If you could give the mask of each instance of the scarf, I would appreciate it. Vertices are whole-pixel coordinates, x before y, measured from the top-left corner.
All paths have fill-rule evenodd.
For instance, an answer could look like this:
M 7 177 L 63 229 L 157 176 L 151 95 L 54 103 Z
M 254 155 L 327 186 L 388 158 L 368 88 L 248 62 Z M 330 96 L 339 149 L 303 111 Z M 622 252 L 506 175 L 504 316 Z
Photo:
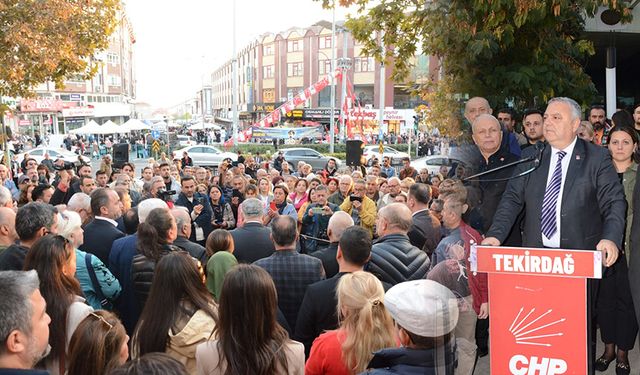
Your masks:
M 282 215 L 284 210 L 287 205 L 288 204 L 286 200 L 284 202 L 280 204 L 276 204 L 276 206 L 278 209 L 279 214 Z

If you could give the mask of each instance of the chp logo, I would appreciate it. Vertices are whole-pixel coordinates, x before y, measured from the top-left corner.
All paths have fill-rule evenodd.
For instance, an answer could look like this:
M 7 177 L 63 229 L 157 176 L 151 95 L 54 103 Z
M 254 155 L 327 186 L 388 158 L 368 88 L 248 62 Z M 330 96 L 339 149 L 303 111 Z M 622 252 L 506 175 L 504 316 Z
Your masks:
M 536 313 L 536 309 L 532 308 L 523 316 L 525 308 L 521 307 L 517 315 L 510 326 L 509 331 L 512 334 L 516 344 L 549 347 L 553 347 L 553 338 L 563 336 L 561 326 L 567 319 L 563 317 L 557 318 L 553 318 L 553 309 L 549 309 L 542 314 Z M 509 360 L 509 368 L 511 373 L 515 375 L 557 375 L 566 373 L 568 367 L 566 362 L 562 359 L 533 356 L 529 357 L 520 354 L 516 354 Z

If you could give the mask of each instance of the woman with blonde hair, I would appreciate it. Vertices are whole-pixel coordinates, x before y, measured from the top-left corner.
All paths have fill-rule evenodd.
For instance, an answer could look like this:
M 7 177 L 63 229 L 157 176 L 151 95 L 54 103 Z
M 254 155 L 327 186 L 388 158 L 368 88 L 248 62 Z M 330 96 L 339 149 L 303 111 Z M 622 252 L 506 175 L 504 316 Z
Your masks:
M 394 337 L 394 330 L 392 318 L 384 306 L 384 290 L 380 280 L 371 274 L 362 270 L 342 276 L 337 286 L 338 306 L 337 311 L 340 318 L 340 325 L 338 329 L 326 332 L 318 337 L 314 342 L 305 369 L 305 374 L 342 375 L 358 374 L 366 370 L 367 366 L 373 355 L 372 353 L 384 348 L 397 346 Z

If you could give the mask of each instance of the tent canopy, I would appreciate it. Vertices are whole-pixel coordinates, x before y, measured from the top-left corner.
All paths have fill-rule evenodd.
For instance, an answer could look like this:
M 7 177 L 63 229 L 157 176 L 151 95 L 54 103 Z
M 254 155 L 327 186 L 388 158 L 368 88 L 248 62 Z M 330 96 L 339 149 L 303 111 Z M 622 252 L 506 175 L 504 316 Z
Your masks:
M 221 128 L 220 126 L 213 123 L 197 123 L 192 125 L 188 128 L 191 130 L 198 130 L 211 129 L 220 130 Z
M 128 133 L 127 129 L 122 129 L 121 127 L 109 120 L 109 121 L 100 126 L 98 130 L 95 134 L 109 134 L 124 133 Z
M 150 130 L 151 128 L 150 126 L 137 119 L 129 119 L 128 121 L 124 123 L 121 127 L 130 131 L 146 130 Z
M 92 120 L 87 124 L 77 129 L 71 130 L 70 133 L 75 134 L 97 134 L 100 128 L 99 124 L 93 120 Z

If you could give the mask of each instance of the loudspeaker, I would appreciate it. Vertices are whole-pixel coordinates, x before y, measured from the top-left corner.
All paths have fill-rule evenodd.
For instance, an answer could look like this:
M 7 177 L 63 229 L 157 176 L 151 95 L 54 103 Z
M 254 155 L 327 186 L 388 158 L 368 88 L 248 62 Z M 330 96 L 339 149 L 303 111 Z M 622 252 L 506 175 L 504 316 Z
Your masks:
M 129 145 L 130 144 L 126 143 L 113 144 L 113 167 L 120 169 L 122 168 L 124 164 L 129 162 Z
M 359 140 L 346 140 L 346 164 L 349 166 L 361 166 L 361 158 L 363 154 L 363 141 Z

